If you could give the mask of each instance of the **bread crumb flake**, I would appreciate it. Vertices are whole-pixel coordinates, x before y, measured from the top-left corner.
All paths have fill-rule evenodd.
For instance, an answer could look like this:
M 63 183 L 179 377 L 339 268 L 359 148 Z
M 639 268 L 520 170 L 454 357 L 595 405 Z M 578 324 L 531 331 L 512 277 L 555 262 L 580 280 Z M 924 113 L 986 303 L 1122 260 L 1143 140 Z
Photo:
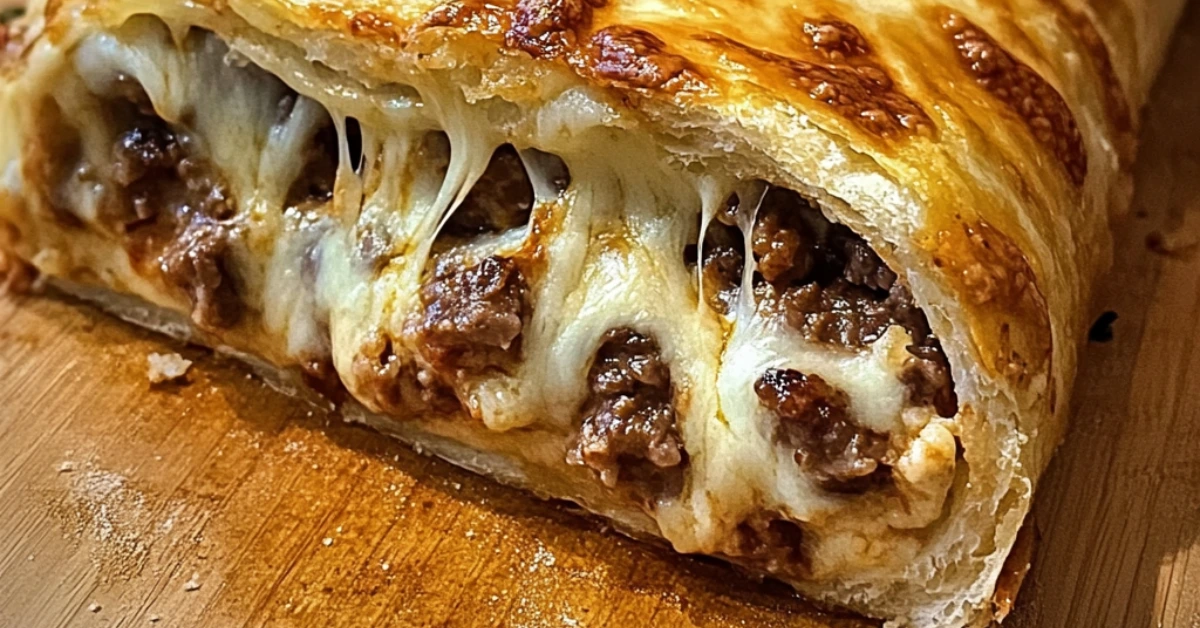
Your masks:
M 151 353 L 147 356 L 148 364 L 148 377 L 151 384 L 156 384 L 177 381 L 183 378 L 194 362 L 184 358 L 177 353 L 162 354 L 156 353 Z
M 100 604 L 92 602 L 88 607 L 89 612 L 95 613 L 99 612 L 102 608 Z
M 190 592 L 198 590 L 202 587 L 198 580 L 199 574 L 193 571 L 191 578 L 185 583 L 183 587 L 185 591 Z

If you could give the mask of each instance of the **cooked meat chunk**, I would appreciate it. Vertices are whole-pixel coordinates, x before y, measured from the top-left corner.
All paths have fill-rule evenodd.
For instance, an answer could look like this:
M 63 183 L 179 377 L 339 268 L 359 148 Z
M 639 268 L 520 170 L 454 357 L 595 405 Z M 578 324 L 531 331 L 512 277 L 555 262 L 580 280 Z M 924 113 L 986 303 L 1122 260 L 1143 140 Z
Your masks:
M 113 148 L 113 172 L 114 180 L 123 187 L 127 187 L 152 174 L 171 173 L 182 158 L 183 152 L 174 134 L 162 124 L 145 124 L 134 127 L 120 136 Z
M 643 460 L 661 468 L 674 467 L 682 461 L 681 448 L 675 429 L 675 414 L 669 404 L 629 395 L 614 395 L 598 398 L 586 407 L 579 434 L 568 459 L 569 463 L 586 465 L 598 473 L 605 484 L 611 487 L 617 484 L 622 465 L 622 459 Z
M 752 233 L 752 246 L 757 264 L 757 270 L 765 280 L 772 283 L 793 281 L 805 278 L 813 268 L 817 239 L 803 219 L 803 213 L 812 211 L 807 205 L 802 206 L 790 201 L 804 202 L 798 195 L 775 187 L 766 196 L 759 210 Z
M 608 332 L 591 368 L 588 379 L 591 394 L 584 406 L 581 426 L 567 457 L 568 463 L 592 468 L 607 486 L 614 487 L 626 469 L 641 477 L 652 475 L 654 470 L 678 467 L 684 460 L 683 446 L 676 428 L 669 368 L 662 360 L 658 346 L 653 340 L 629 329 L 619 329 Z
M 129 249 L 135 260 L 153 260 L 167 283 L 182 290 L 192 303 L 192 320 L 202 329 L 213 330 L 232 326 L 240 320 L 244 307 L 238 295 L 230 264 L 231 246 L 236 230 L 226 221 L 233 216 L 235 206 L 223 181 L 201 157 L 192 154 L 186 138 L 161 119 L 135 112 L 129 115 L 133 125 L 117 137 L 112 149 L 113 162 L 111 176 L 116 203 L 115 228 L 125 232 Z M 121 107 L 139 107 L 136 99 L 132 99 Z M 133 85 L 126 85 L 126 92 L 137 93 Z
M 793 191 L 771 187 L 758 208 L 751 238 L 756 274 L 755 298 L 769 298 L 787 323 L 813 341 L 859 349 L 876 341 L 892 326 L 901 326 L 912 335 L 911 358 L 903 377 L 910 390 L 909 400 L 916 405 L 934 407 L 941 416 L 953 416 L 958 408 L 947 361 L 938 341 L 932 334 L 924 312 L 914 302 L 910 291 L 862 238 L 844 226 L 830 223 L 814 205 Z M 717 313 L 728 314 L 736 301 L 741 282 L 745 245 L 736 226 L 740 200 L 733 194 L 705 234 L 701 279 L 706 300 Z
M 911 294 L 904 286 L 896 284 L 884 294 L 851 283 L 843 278 L 838 278 L 824 286 L 815 282 L 787 289 L 780 298 L 785 320 L 812 340 L 849 347 L 861 347 L 877 341 L 891 326 L 901 326 L 908 330 L 914 339 L 914 346 L 925 345 L 931 337 L 923 312 L 913 303 Z
M 492 256 L 473 266 L 465 267 L 452 264 L 440 269 L 433 279 L 421 288 L 421 297 L 424 309 L 420 330 L 426 358 L 436 367 L 475 369 L 501 365 L 519 349 L 519 340 L 526 317 L 527 286 L 518 265 L 511 259 Z
M 392 338 L 384 332 L 376 331 L 367 337 L 352 363 L 352 372 L 357 385 L 357 392 L 376 410 L 398 416 L 413 416 L 414 412 L 431 411 L 441 414 L 450 414 L 461 409 L 458 399 L 437 375 L 410 362 L 403 360 L 396 354 Z
M 455 211 L 446 226 L 447 231 L 454 235 L 466 236 L 481 233 L 505 231 L 528 223 L 534 201 L 533 188 L 519 155 L 511 145 L 505 145 L 496 150 L 487 168 L 462 204 Z
M 881 300 L 877 292 L 850 283 L 839 277 L 827 286 L 814 283 L 788 289 L 780 299 L 786 321 L 811 339 L 849 347 L 863 346 L 878 340 L 891 326 L 902 326 L 914 339 L 908 350 L 912 356 L 907 364 L 903 378 L 909 389 L 909 401 L 918 406 L 933 406 L 941 416 L 952 417 L 957 411 L 957 400 L 947 361 L 939 341 L 931 332 L 924 313 L 916 306 L 909 291 L 901 284 L 894 284 Z
M 895 285 L 897 278 L 896 274 L 888 268 L 864 240 L 849 230 L 839 226 L 831 229 L 828 249 L 840 259 L 834 261 L 834 265 L 843 264 L 842 277 L 849 283 L 874 290 L 887 291 Z
M 732 545 L 725 553 L 757 566 L 771 574 L 802 576 L 808 568 L 803 551 L 803 532 L 799 525 L 776 512 L 761 512 L 749 517 L 737 526 Z
M 736 302 L 744 267 L 744 244 L 740 233 L 737 229 L 718 222 L 714 222 L 709 225 L 704 241 L 702 268 L 702 279 L 705 299 L 715 311 L 726 315 L 732 310 Z
M 912 356 L 906 361 L 902 378 L 908 389 L 908 400 L 915 406 L 922 407 L 929 406 L 934 408 L 940 416 L 949 418 L 957 414 L 957 398 L 955 394 L 949 365 L 945 355 L 936 339 L 932 339 L 933 344 L 926 346 L 910 346 L 906 348 Z
M 657 344 L 649 338 L 627 329 L 609 331 L 605 338 L 605 342 L 598 353 L 589 375 L 589 382 L 592 392 L 605 395 L 632 394 L 645 387 L 657 390 L 668 389 L 670 384 L 670 371 L 661 358 Z
M 790 326 L 803 332 L 805 336 L 812 340 L 849 347 L 860 347 L 876 341 L 894 324 L 891 304 L 887 300 L 879 301 L 873 292 L 839 278 L 825 287 L 815 282 L 788 289 L 781 298 L 785 319 Z
M 202 218 L 196 218 L 186 225 L 183 231 L 167 245 L 159 259 L 161 271 L 168 281 L 186 291 L 192 303 L 192 319 L 200 328 L 210 330 L 225 328 L 236 324 L 242 312 L 242 304 L 229 271 L 230 229 L 222 224 Z
M 795 460 L 804 469 L 814 474 L 824 488 L 839 492 L 860 492 L 887 476 L 888 437 L 856 423 L 850 415 L 848 398 L 844 392 L 815 375 L 807 375 L 794 370 L 770 369 L 755 383 L 755 390 L 762 404 L 778 417 L 777 436 L 787 446 L 795 449 Z

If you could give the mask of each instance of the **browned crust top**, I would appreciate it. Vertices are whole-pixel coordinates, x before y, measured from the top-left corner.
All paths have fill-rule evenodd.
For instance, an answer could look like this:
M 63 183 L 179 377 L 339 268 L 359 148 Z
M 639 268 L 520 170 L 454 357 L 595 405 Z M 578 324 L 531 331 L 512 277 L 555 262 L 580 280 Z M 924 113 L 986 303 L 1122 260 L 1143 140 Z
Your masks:
M 603 87 L 616 89 L 625 99 L 634 91 L 640 96 L 677 96 L 681 94 L 722 91 L 723 79 L 708 72 L 660 33 L 646 26 L 607 21 L 599 16 L 608 6 L 607 0 L 530 0 L 487 2 L 476 0 L 451 0 L 427 12 L 413 27 L 405 30 L 373 14 L 355 13 L 345 24 L 351 34 L 404 48 L 413 45 L 427 30 L 444 28 L 484 36 L 507 51 L 545 60 L 567 63 L 579 76 Z M 681 39 L 681 45 L 710 48 L 715 56 L 730 55 L 763 72 L 769 82 L 801 91 L 874 139 L 893 139 L 934 134 L 934 125 L 926 110 L 896 84 L 891 72 L 858 27 L 835 16 L 801 19 L 796 37 L 804 46 L 786 54 L 753 46 L 727 34 L 706 30 L 693 30 Z M 341 13 L 322 14 L 322 21 L 347 19 Z
M 882 138 L 899 138 L 917 135 L 931 135 L 934 130 L 932 121 L 921 106 L 898 87 L 881 61 L 875 56 L 859 31 L 847 23 L 832 19 L 804 22 L 804 33 L 811 43 L 812 59 L 800 59 L 753 47 L 724 35 L 713 33 L 697 35 L 696 39 L 727 51 L 736 56 L 764 62 L 766 70 L 779 75 L 786 84 L 807 94 L 811 100 L 822 103 L 867 134 Z
M 1057 90 L 1039 74 L 1008 51 L 996 40 L 980 27 L 961 15 L 948 13 L 942 18 L 942 28 L 951 39 L 958 54 L 961 65 L 970 75 L 976 84 L 988 92 L 1022 120 L 1035 139 L 1052 153 L 1063 166 L 1072 182 L 1077 186 L 1082 185 L 1088 170 L 1087 156 L 1081 134 L 1072 111 Z

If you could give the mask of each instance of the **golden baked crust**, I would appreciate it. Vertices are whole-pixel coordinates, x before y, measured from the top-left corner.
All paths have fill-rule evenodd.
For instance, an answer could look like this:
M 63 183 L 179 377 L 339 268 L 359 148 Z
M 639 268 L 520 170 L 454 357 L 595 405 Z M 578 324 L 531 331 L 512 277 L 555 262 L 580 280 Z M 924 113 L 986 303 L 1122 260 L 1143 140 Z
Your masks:
M 0 66 L 0 224 L 14 234 L 0 244 L 51 276 L 136 297 L 190 318 L 204 343 L 227 346 L 285 371 L 304 371 L 310 385 L 403 422 L 408 440 L 462 443 L 444 455 L 471 467 L 477 451 L 515 456 L 527 470 L 507 479 L 592 505 L 666 539 L 681 551 L 728 555 L 785 578 L 811 596 L 906 625 L 986 623 L 996 582 L 1028 509 L 1034 485 L 1062 434 L 1092 284 L 1109 261 L 1108 215 L 1123 209 L 1135 122 L 1184 1 L 777 2 L 772 0 L 266 1 L 35 1 L 27 19 L 10 29 Z M 866 348 L 841 354 L 777 328 L 747 296 L 733 317 L 706 308 L 680 253 L 711 223 L 726 195 L 763 199 L 756 180 L 796 191 L 828 220 L 859 234 L 911 292 L 949 360 L 958 403 L 953 417 L 901 410 L 903 390 L 889 373 L 913 338 L 892 330 Z M 587 469 L 563 462 L 588 393 L 589 367 L 611 332 L 641 333 L 666 364 L 678 434 L 656 435 L 657 466 L 680 465 L 666 446 L 678 441 L 685 467 L 682 488 L 667 497 L 603 492 Z M 896 490 L 851 497 L 831 494 L 799 474 L 763 419 L 752 386 L 764 369 L 817 371 L 858 401 L 876 395 L 882 420 L 865 434 L 891 433 Z M 166 231 L 138 227 L 157 209 L 134 203 L 136 217 L 106 218 L 113 179 L 137 184 L 140 174 L 105 163 L 114 119 L 153 115 L 189 142 L 186 188 L 204 190 Z M 504 144 L 515 146 L 532 179 L 534 205 L 528 229 L 440 250 L 435 237 Z M 519 328 L 468 364 L 453 343 L 437 349 L 436 294 L 480 279 L 453 266 L 492 263 L 490 302 L 533 303 L 508 322 Z M 322 164 L 309 145 L 328 119 L 336 137 L 336 179 L 316 205 L 293 205 L 291 184 Z M 787 536 L 760 516 L 802 526 L 804 558 L 783 569 L 737 544 L 736 534 Z M 146 93 L 131 97 L 140 112 L 111 113 L 105 99 L 127 96 L 127 78 Z M 557 190 L 548 152 L 569 165 L 571 185 Z M 352 128 L 361 128 L 361 165 L 353 164 Z M 425 138 L 432 130 L 446 133 L 450 150 Z

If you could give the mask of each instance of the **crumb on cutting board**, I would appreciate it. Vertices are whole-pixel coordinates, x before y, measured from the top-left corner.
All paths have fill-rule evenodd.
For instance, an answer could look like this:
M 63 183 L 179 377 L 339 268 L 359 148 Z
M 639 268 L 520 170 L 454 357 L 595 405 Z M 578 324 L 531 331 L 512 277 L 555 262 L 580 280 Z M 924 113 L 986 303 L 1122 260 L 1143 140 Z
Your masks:
M 198 580 L 199 578 L 199 574 L 194 572 L 191 577 L 183 586 L 184 590 L 188 592 L 199 590 L 202 586 Z
M 177 353 L 160 354 L 151 352 L 147 357 L 149 367 L 148 378 L 152 384 L 177 381 L 184 377 L 194 362 L 184 358 Z

